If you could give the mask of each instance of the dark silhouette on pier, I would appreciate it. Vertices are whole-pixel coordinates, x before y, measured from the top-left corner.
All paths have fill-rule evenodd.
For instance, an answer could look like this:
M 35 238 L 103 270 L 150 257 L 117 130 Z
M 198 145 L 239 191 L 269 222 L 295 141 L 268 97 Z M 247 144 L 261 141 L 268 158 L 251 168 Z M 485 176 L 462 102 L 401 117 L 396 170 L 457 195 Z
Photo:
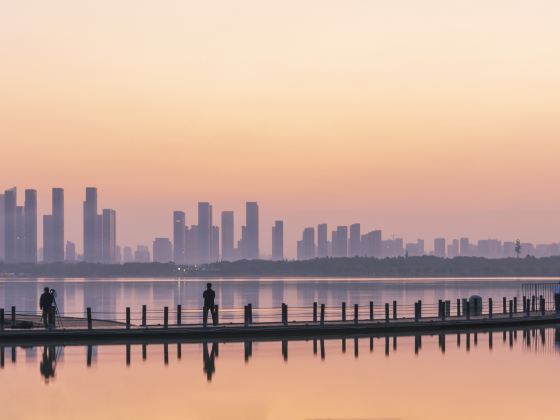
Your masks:
M 203 327 L 207 327 L 208 313 L 210 311 L 212 317 L 213 325 L 217 325 L 216 311 L 215 302 L 215 292 L 212 288 L 212 284 L 207 282 L 207 289 L 203 293 L 204 304 L 203 311 Z
M 54 297 L 49 288 L 50 287 L 45 287 L 43 293 L 40 297 L 39 304 L 40 309 L 42 312 L 42 319 L 45 329 L 51 329 L 54 325 L 54 310 L 53 305 L 54 301 Z

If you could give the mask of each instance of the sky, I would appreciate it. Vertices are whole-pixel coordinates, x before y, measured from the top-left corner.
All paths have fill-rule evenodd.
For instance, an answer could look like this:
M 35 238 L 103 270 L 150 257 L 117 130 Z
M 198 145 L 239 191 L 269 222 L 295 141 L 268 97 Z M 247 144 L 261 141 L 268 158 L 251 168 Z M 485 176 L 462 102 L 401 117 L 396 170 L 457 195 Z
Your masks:
M 259 201 L 261 214 L 261 252 L 270 254 L 270 229 L 275 219 L 284 219 L 287 254 L 292 257 L 302 228 L 324 222 L 334 226 L 362 222 L 362 230 L 383 229 L 385 238 L 393 234 L 407 239 L 463 236 L 539 242 L 560 241 L 560 191 L 556 186 L 560 175 L 560 3 L 552 0 L 413 0 L 185 1 L 0 1 L 0 188 L 37 188 L 40 214 L 50 211 L 50 187 L 66 188 L 67 238 L 82 244 L 82 204 L 85 186 L 98 186 L 100 208 L 116 208 L 120 245 L 150 244 L 155 236 L 172 236 L 172 210 L 186 210 L 188 224 L 196 223 L 196 202 L 211 201 L 217 221 L 222 210 L 236 210 L 236 224 L 243 224 L 245 201 Z

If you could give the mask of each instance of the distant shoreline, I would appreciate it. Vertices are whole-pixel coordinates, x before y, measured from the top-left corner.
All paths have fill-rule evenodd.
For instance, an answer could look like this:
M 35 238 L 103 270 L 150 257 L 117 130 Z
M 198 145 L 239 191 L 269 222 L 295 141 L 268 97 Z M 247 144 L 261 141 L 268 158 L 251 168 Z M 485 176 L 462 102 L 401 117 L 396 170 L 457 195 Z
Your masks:
M 509 278 L 530 277 L 538 277 L 547 278 L 560 277 L 560 257 L 490 259 L 474 257 L 460 257 L 452 259 L 424 256 L 422 257 L 406 257 L 380 259 L 360 257 L 348 258 L 328 258 L 298 261 L 243 260 L 232 262 L 220 262 L 198 266 L 179 266 L 172 263 L 130 263 L 122 264 L 68 263 L 32 264 L 24 263 L 10 264 L 0 263 L 0 277 L 24 277 L 127 278 L 241 278 L 333 278 L 410 278 L 414 279 L 431 278 L 488 278 L 505 277 Z

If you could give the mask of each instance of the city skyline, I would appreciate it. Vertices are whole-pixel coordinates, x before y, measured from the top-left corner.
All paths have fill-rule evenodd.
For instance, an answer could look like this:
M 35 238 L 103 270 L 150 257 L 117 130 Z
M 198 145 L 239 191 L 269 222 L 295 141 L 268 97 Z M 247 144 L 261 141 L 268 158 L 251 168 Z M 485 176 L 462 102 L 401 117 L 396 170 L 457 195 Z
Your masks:
M 560 255 L 560 241 L 536 243 L 521 237 L 501 239 L 489 236 L 477 238 L 463 234 L 451 238 L 433 234 L 433 240 L 422 238 L 414 239 L 386 232 L 380 227 L 371 230 L 363 222 L 332 225 L 319 221 L 302 229 L 295 241 L 295 253 L 290 252 L 289 239 L 285 239 L 285 219 L 270 221 L 269 229 L 263 229 L 269 222 L 261 220 L 259 203 L 247 200 L 243 215 L 235 216 L 236 211 L 215 209 L 210 202 L 198 202 L 195 215 L 187 210 L 172 210 L 171 221 L 165 231 L 140 243 L 128 242 L 116 236 L 122 225 L 130 222 L 119 214 L 119 222 L 117 230 L 117 210 L 98 207 L 98 188 L 86 186 L 83 204 L 82 237 L 65 236 L 66 227 L 65 189 L 58 187 L 52 189 L 51 214 L 40 214 L 38 210 L 37 189 L 25 189 L 22 205 L 15 186 L 0 193 L 0 235 L 3 240 L 0 255 L 7 262 L 50 262 L 83 260 L 89 262 L 111 263 L 154 260 L 160 262 L 165 258 L 180 264 L 203 264 L 220 260 L 231 261 L 242 259 L 306 259 L 326 257 L 344 257 L 363 256 L 381 258 L 387 257 L 433 255 L 440 257 L 473 256 L 496 258 L 531 255 L 539 257 Z M 260 233 L 271 231 L 268 245 Z M 519 253 L 515 250 L 518 238 L 522 246 Z M 245 222 L 234 223 L 242 219 L 244 213 Z M 78 247 L 81 238 L 84 246 Z M 65 250 L 69 257 L 65 259 Z

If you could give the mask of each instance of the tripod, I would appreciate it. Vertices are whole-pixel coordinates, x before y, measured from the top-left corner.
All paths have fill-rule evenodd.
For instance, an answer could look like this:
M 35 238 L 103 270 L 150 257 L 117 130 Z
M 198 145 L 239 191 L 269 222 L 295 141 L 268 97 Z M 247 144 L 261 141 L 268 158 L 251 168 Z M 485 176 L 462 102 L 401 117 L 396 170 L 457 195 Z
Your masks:
M 59 311 L 58 306 L 56 302 L 55 295 L 56 292 L 53 292 L 53 302 L 52 307 L 54 311 L 55 321 L 55 326 L 60 326 L 58 327 L 63 328 L 63 325 L 62 318 Z

